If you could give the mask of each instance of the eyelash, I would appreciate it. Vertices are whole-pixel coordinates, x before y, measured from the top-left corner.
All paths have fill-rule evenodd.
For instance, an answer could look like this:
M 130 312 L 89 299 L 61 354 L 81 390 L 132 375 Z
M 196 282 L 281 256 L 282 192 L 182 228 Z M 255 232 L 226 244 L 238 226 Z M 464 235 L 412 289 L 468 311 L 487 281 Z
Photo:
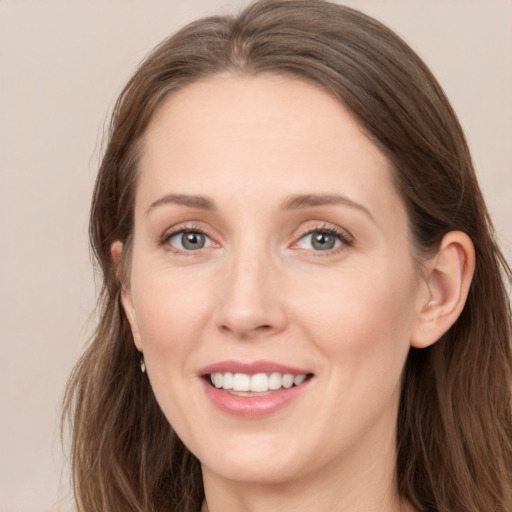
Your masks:
M 330 235 L 336 238 L 341 244 L 337 247 L 325 250 L 310 250 L 317 256 L 327 256 L 336 254 L 354 245 L 354 241 L 351 235 L 346 232 L 329 225 L 324 225 L 305 230 L 296 239 L 291 248 L 307 236 L 316 233 L 321 233 Z M 176 254 L 197 255 L 205 248 L 194 250 L 184 250 L 176 248 L 170 244 L 170 240 L 177 235 L 188 233 L 199 233 L 215 243 L 215 240 L 208 235 L 204 230 L 198 226 L 191 224 L 178 226 L 170 231 L 165 232 L 158 240 L 158 246 L 165 246 L 167 250 Z M 299 247 L 294 249 L 301 250 Z
M 340 245 L 331 249 L 323 250 L 310 250 L 316 257 L 331 256 L 339 253 L 354 245 L 354 240 L 352 236 L 345 231 L 341 230 L 330 225 L 323 225 L 317 227 L 306 229 L 296 240 L 292 245 L 297 245 L 299 241 L 310 235 L 317 233 L 331 235 L 340 242 Z M 302 250 L 299 248 L 296 248 L 296 250 Z M 307 249 L 301 249 L 306 251 Z
M 166 231 L 158 240 L 158 246 L 164 246 L 169 251 L 175 254 L 196 255 L 201 251 L 201 249 L 195 250 L 183 250 L 175 247 L 170 244 L 172 238 L 177 235 L 188 233 L 196 233 L 201 234 L 210 240 L 214 241 L 211 237 L 207 235 L 203 229 L 196 225 L 192 224 L 188 224 L 186 225 L 181 225 L 174 228 L 170 231 Z

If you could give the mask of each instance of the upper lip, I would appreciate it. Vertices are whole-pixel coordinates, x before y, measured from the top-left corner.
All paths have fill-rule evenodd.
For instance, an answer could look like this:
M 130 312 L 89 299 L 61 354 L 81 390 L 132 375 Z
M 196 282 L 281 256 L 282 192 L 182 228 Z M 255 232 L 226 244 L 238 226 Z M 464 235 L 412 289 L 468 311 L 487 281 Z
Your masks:
M 214 363 L 202 368 L 198 373 L 203 376 L 215 373 L 242 373 L 250 375 L 261 373 L 271 373 L 275 372 L 285 374 L 299 375 L 310 374 L 310 371 L 286 365 L 271 361 L 264 361 L 264 360 L 248 362 L 244 362 L 233 360 L 227 360 Z

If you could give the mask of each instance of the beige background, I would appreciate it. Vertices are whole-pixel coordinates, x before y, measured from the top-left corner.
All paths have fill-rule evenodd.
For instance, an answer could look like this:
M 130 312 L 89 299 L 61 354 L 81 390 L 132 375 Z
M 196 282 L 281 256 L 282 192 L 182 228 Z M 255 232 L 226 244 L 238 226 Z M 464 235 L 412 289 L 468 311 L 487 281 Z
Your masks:
M 1 358 L 0 363 L 0 512 L 71 510 L 67 474 L 58 436 L 58 415 L 65 381 L 92 327 L 88 319 L 94 304 L 93 276 L 88 258 L 87 225 L 89 199 L 98 161 L 105 117 L 122 85 L 142 57 L 163 38 L 185 22 L 206 13 L 228 10 L 242 3 L 238 0 L 106 0 L 0 0 L 0 256 L 1 260 L 0 297 Z M 404 36 L 432 68 L 451 99 L 467 134 L 482 185 L 510 262 L 512 254 L 512 172 L 512 2 L 508 0 L 348 0 L 344 2 L 378 17 Z

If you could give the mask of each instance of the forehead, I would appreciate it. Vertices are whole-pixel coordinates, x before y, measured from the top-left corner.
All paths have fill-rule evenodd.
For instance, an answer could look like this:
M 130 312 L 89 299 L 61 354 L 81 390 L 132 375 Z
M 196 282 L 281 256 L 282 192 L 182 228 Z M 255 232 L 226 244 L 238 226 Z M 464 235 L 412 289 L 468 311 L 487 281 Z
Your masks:
M 362 133 L 357 123 L 346 108 L 332 95 L 317 85 L 291 77 L 265 74 L 256 76 L 222 75 L 193 83 L 170 95 L 155 114 L 146 132 L 146 155 L 160 143 L 174 141 L 185 149 L 200 141 L 205 150 L 213 150 L 217 144 L 230 141 L 261 140 L 278 143 L 285 152 L 288 146 L 298 141 L 311 141 L 306 149 L 316 148 L 319 153 L 333 143 L 340 147 L 350 144 L 353 151 L 362 150 L 377 153 L 376 148 Z M 268 156 L 268 151 L 263 153 Z
M 341 192 L 366 201 L 374 201 L 380 196 L 379 203 L 395 203 L 398 197 L 391 180 L 390 164 L 382 152 L 366 137 L 353 117 L 336 98 L 313 84 L 289 77 L 265 75 L 261 76 L 221 76 L 194 83 L 170 95 L 154 116 L 147 130 L 143 145 L 137 203 L 148 204 L 160 193 L 169 192 L 217 195 L 220 199 L 264 194 L 271 200 L 288 193 L 320 193 Z

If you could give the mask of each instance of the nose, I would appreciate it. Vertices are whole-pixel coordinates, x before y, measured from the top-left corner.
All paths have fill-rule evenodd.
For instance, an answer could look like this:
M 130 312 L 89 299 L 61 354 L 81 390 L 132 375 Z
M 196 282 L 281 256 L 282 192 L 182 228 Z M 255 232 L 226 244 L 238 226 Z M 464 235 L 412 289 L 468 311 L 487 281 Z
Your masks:
M 268 254 L 246 250 L 234 256 L 226 264 L 226 271 L 219 278 L 222 284 L 218 288 L 219 297 L 216 315 L 216 325 L 222 332 L 239 340 L 247 340 L 268 337 L 278 333 L 285 329 L 287 321 L 285 310 L 285 302 L 279 269 Z

